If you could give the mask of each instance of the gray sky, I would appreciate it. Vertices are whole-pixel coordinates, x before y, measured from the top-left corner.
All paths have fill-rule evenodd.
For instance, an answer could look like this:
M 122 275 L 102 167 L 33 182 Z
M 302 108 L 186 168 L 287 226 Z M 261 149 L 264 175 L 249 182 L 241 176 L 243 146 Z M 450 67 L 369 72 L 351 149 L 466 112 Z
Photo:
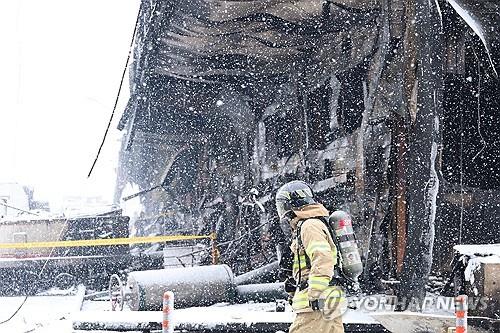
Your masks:
M 140 0 L 17 0 L 0 2 L 0 33 L 2 44 L 0 56 L 0 182 L 14 181 L 33 186 L 37 197 L 57 201 L 64 195 L 92 195 L 101 194 L 107 199 L 111 200 L 114 185 L 115 169 L 120 133 L 116 128 L 116 123 L 121 115 L 128 96 L 128 84 L 124 89 L 114 123 L 100 159 L 90 180 L 86 178 L 101 140 L 113 106 L 133 30 Z

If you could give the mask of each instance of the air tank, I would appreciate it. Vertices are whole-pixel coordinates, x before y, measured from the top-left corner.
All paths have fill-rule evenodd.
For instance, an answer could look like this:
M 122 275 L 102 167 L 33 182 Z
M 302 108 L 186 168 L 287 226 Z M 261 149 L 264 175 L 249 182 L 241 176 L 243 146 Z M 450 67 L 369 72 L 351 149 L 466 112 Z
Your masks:
M 173 268 L 159 270 L 139 271 L 132 272 L 128 275 L 127 284 L 125 290 L 125 298 L 127 303 L 131 310 L 138 311 L 161 310 L 163 293 L 170 290 L 174 293 L 177 307 L 205 306 L 223 302 L 230 302 L 235 296 L 235 289 L 233 273 L 227 265 L 213 265 L 209 266 L 204 266 Z
M 363 267 L 352 224 L 352 220 L 349 214 L 341 210 L 337 210 L 330 215 L 329 219 L 330 225 L 335 234 L 335 243 L 336 243 L 341 256 L 342 264 L 342 273 L 348 278 L 356 282 L 363 271 Z

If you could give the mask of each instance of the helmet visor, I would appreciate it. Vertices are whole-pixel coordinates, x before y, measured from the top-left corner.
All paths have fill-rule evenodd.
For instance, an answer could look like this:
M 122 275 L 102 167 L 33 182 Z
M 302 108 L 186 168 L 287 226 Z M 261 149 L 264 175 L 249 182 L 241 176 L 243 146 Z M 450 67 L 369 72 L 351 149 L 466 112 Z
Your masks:
M 281 219 L 285 216 L 287 212 L 291 210 L 291 206 L 284 201 L 277 201 L 276 203 L 276 207 L 279 218 Z

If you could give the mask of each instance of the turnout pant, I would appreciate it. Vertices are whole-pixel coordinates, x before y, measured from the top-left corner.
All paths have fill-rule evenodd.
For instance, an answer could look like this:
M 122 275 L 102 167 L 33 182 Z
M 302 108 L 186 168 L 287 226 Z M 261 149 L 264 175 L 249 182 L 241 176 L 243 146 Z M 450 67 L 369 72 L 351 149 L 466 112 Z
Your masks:
M 344 330 L 341 317 L 337 317 L 333 319 L 325 319 L 320 311 L 310 312 L 298 313 L 294 321 L 289 329 L 289 333 L 344 333 Z

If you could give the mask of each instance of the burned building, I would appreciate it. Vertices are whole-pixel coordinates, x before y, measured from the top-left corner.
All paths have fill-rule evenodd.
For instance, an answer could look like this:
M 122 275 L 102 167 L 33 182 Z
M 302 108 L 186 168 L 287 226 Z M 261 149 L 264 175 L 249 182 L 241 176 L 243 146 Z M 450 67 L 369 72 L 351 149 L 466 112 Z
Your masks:
M 302 179 L 310 183 L 328 209 L 345 209 L 353 215 L 365 262 L 365 281 L 379 281 L 381 277 L 400 279 L 402 288 L 421 294 L 432 264 L 437 271 L 445 271 L 452 244 L 500 242 L 499 223 L 497 219 L 500 175 L 498 171 L 500 99 L 499 5 L 493 1 L 450 0 L 446 1 L 360 0 L 320 1 L 192 1 L 143 0 L 136 27 L 133 60 L 130 69 L 131 95 L 118 127 L 124 132 L 117 177 L 116 201 L 121 200 L 126 184 L 138 185 L 143 212 L 135 227 L 145 233 L 178 233 L 195 234 L 216 232 L 221 243 L 236 239 L 240 241 L 221 248 L 221 260 L 241 272 L 272 259 L 276 235 L 275 190 L 287 180 Z

